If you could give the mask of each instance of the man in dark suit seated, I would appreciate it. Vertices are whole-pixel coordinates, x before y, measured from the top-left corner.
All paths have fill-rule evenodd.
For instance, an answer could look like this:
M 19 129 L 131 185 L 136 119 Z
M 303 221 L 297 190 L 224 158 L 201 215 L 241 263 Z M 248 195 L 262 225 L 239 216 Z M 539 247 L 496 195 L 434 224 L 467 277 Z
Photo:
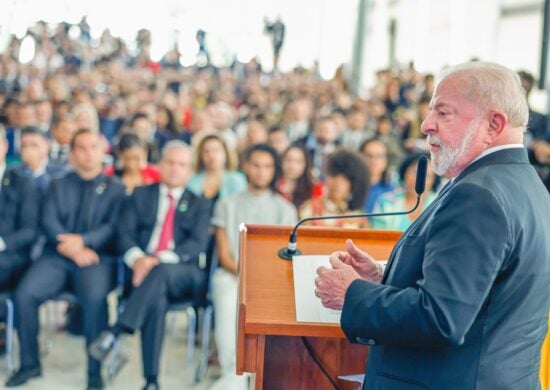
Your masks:
M 186 297 L 201 298 L 205 284 L 205 275 L 198 267 L 198 256 L 205 248 L 208 237 L 209 211 L 209 202 L 185 189 L 192 170 L 192 153 L 190 147 L 181 141 L 169 141 L 164 148 L 160 163 L 161 183 L 136 188 L 131 196 L 125 203 L 120 220 L 119 243 L 127 266 L 132 269 L 132 280 L 133 290 L 118 321 L 108 332 L 104 332 L 90 347 L 90 353 L 99 360 L 106 357 L 116 337 L 122 333 L 134 333 L 137 329 L 141 330 L 144 375 L 146 380 L 145 389 L 156 389 L 160 355 L 163 338 L 165 313 L 170 299 Z
M 29 249 L 35 238 L 38 219 L 38 201 L 33 183 L 30 179 L 21 175 L 13 169 L 7 169 L 5 161 L 8 146 L 4 129 L 0 126 L 0 291 L 11 289 L 15 287 L 19 277 L 29 263 Z
M 71 141 L 71 156 L 75 171 L 52 181 L 45 197 L 42 216 L 42 229 L 47 239 L 43 255 L 35 262 L 22 279 L 15 293 L 16 316 L 20 346 L 20 369 L 5 382 L 7 387 L 19 386 L 29 379 L 41 375 L 37 336 L 39 328 L 38 309 L 43 302 L 66 290 L 75 292 L 83 309 L 84 333 L 88 344 L 107 328 L 108 318 L 106 296 L 114 288 L 116 260 L 113 238 L 120 205 L 125 195 L 125 188 L 117 179 L 109 178 L 102 173 L 102 143 L 98 134 L 89 130 L 78 130 Z M 100 363 L 88 355 L 88 389 L 103 389 L 100 373 Z
M 370 345 L 365 381 L 367 389 L 540 389 L 539 370 L 542 344 L 547 332 L 550 300 L 550 197 L 530 162 L 522 141 L 528 119 L 528 108 L 519 78 L 513 71 L 497 64 L 472 62 L 447 69 L 436 89 L 430 105 L 430 111 L 421 128 L 430 146 L 433 170 L 438 174 L 447 176 L 450 180 L 432 203 L 414 222 L 397 243 L 384 270 L 366 253 L 361 251 L 348 241 L 346 250 L 331 255 L 332 269 L 320 267 L 316 283 L 316 293 L 326 307 L 342 309 L 341 326 L 350 341 Z
M 16 167 L 17 170 L 25 175 L 34 179 L 36 185 L 40 195 L 44 195 L 49 184 L 52 179 L 58 177 L 62 176 L 69 170 L 66 165 L 58 164 L 50 161 L 48 157 L 49 149 L 48 141 L 45 134 L 37 127 L 33 126 L 29 126 L 21 129 L 21 158 L 22 164 Z

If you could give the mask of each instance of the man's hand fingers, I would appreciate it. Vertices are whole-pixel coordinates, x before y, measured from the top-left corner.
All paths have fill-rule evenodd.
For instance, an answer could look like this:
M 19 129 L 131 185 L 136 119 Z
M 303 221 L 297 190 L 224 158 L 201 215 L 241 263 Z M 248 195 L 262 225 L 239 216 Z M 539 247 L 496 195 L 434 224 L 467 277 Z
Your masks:
M 329 260 L 334 270 L 335 269 L 341 269 L 346 267 L 349 265 L 347 265 L 340 260 L 339 258 L 335 258 L 331 257 Z

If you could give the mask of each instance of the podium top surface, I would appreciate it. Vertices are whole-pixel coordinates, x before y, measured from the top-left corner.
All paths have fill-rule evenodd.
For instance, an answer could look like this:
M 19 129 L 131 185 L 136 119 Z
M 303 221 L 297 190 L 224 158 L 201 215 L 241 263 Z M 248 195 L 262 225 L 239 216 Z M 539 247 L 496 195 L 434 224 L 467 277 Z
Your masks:
M 248 334 L 256 334 L 298 336 L 331 337 L 344 338 L 343 332 L 338 324 L 296 322 L 296 318 L 292 261 L 279 259 L 277 251 L 287 245 L 291 227 L 286 227 L 259 225 L 247 225 L 241 232 L 240 265 L 240 279 L 239 298 L 240 310 L 244 311 L 244 332 Z M 345 249 L 345 242 L 349 237 L 362 249 L 378 260 L 387 260 L 395 243 L 399 239 L 401 232 L 349 229 L 337 229 L 304 226 L 299 229 L 297 243 L 304 255 L 327 255 L 335 251 Z

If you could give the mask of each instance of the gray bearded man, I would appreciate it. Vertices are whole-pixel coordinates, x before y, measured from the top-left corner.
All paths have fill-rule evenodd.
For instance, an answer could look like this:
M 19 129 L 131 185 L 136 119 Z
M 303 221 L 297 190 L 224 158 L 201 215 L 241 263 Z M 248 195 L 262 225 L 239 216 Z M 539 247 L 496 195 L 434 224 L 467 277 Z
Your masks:
M 528 118 L 528 108 L 519 78 L 513 71 L 496 64 L 473 62 L 448 69 L 437 86 L 430 105 L 430 113 L 422 125 L 422 131 L 427 137 L 434 171 L 449 178 L 449 183 L 403 235 L 396 245 L 385 269 L 370 256 L 348 241 L 345 250 L 331 255 L 332 268 L 319 267 L 315 293 L 328 308 L 343 309 L 341 320 L 342 329 L 350 341 L 370 345 L 365 382 L 366 389 L 540 389 L 539 372 L 541 346 L 547 331 L 550 287 L 550 197 L 529 161 L 523 143 L 523 135 Z

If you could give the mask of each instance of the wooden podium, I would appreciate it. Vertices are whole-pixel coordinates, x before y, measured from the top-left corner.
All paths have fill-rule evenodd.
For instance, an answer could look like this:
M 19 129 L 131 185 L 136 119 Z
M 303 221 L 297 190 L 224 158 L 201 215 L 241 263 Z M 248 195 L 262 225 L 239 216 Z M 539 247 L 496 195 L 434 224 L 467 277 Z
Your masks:
M 287 245 L 291 228 L 274 226 L 244 225 L 241 231 L 239 301 L 237 349 L 237 374 L 256 373 L 256 389 L 333 389 L 332 385 L 309 355 L 300 336 L 305 336 L 312 347 L 314 354 L 340 388 L 354 388 L 349 382 L 338 381 L 337 376 L 363 373 L 368 350 L 366 346 L 348 343 L 339 325 L 331 324 L 296 322 L 296 318 L 292 262 L 278 258 L 277 251 Z M 303 254 L 329 254 L 337 250 L 343 250 L 346 239 L 351 238 L 361 248 L 377 259 L 386 260 L 402 232 L 346 229 L 314 228 L 306 227 L 299 228 L 297 244 Z

